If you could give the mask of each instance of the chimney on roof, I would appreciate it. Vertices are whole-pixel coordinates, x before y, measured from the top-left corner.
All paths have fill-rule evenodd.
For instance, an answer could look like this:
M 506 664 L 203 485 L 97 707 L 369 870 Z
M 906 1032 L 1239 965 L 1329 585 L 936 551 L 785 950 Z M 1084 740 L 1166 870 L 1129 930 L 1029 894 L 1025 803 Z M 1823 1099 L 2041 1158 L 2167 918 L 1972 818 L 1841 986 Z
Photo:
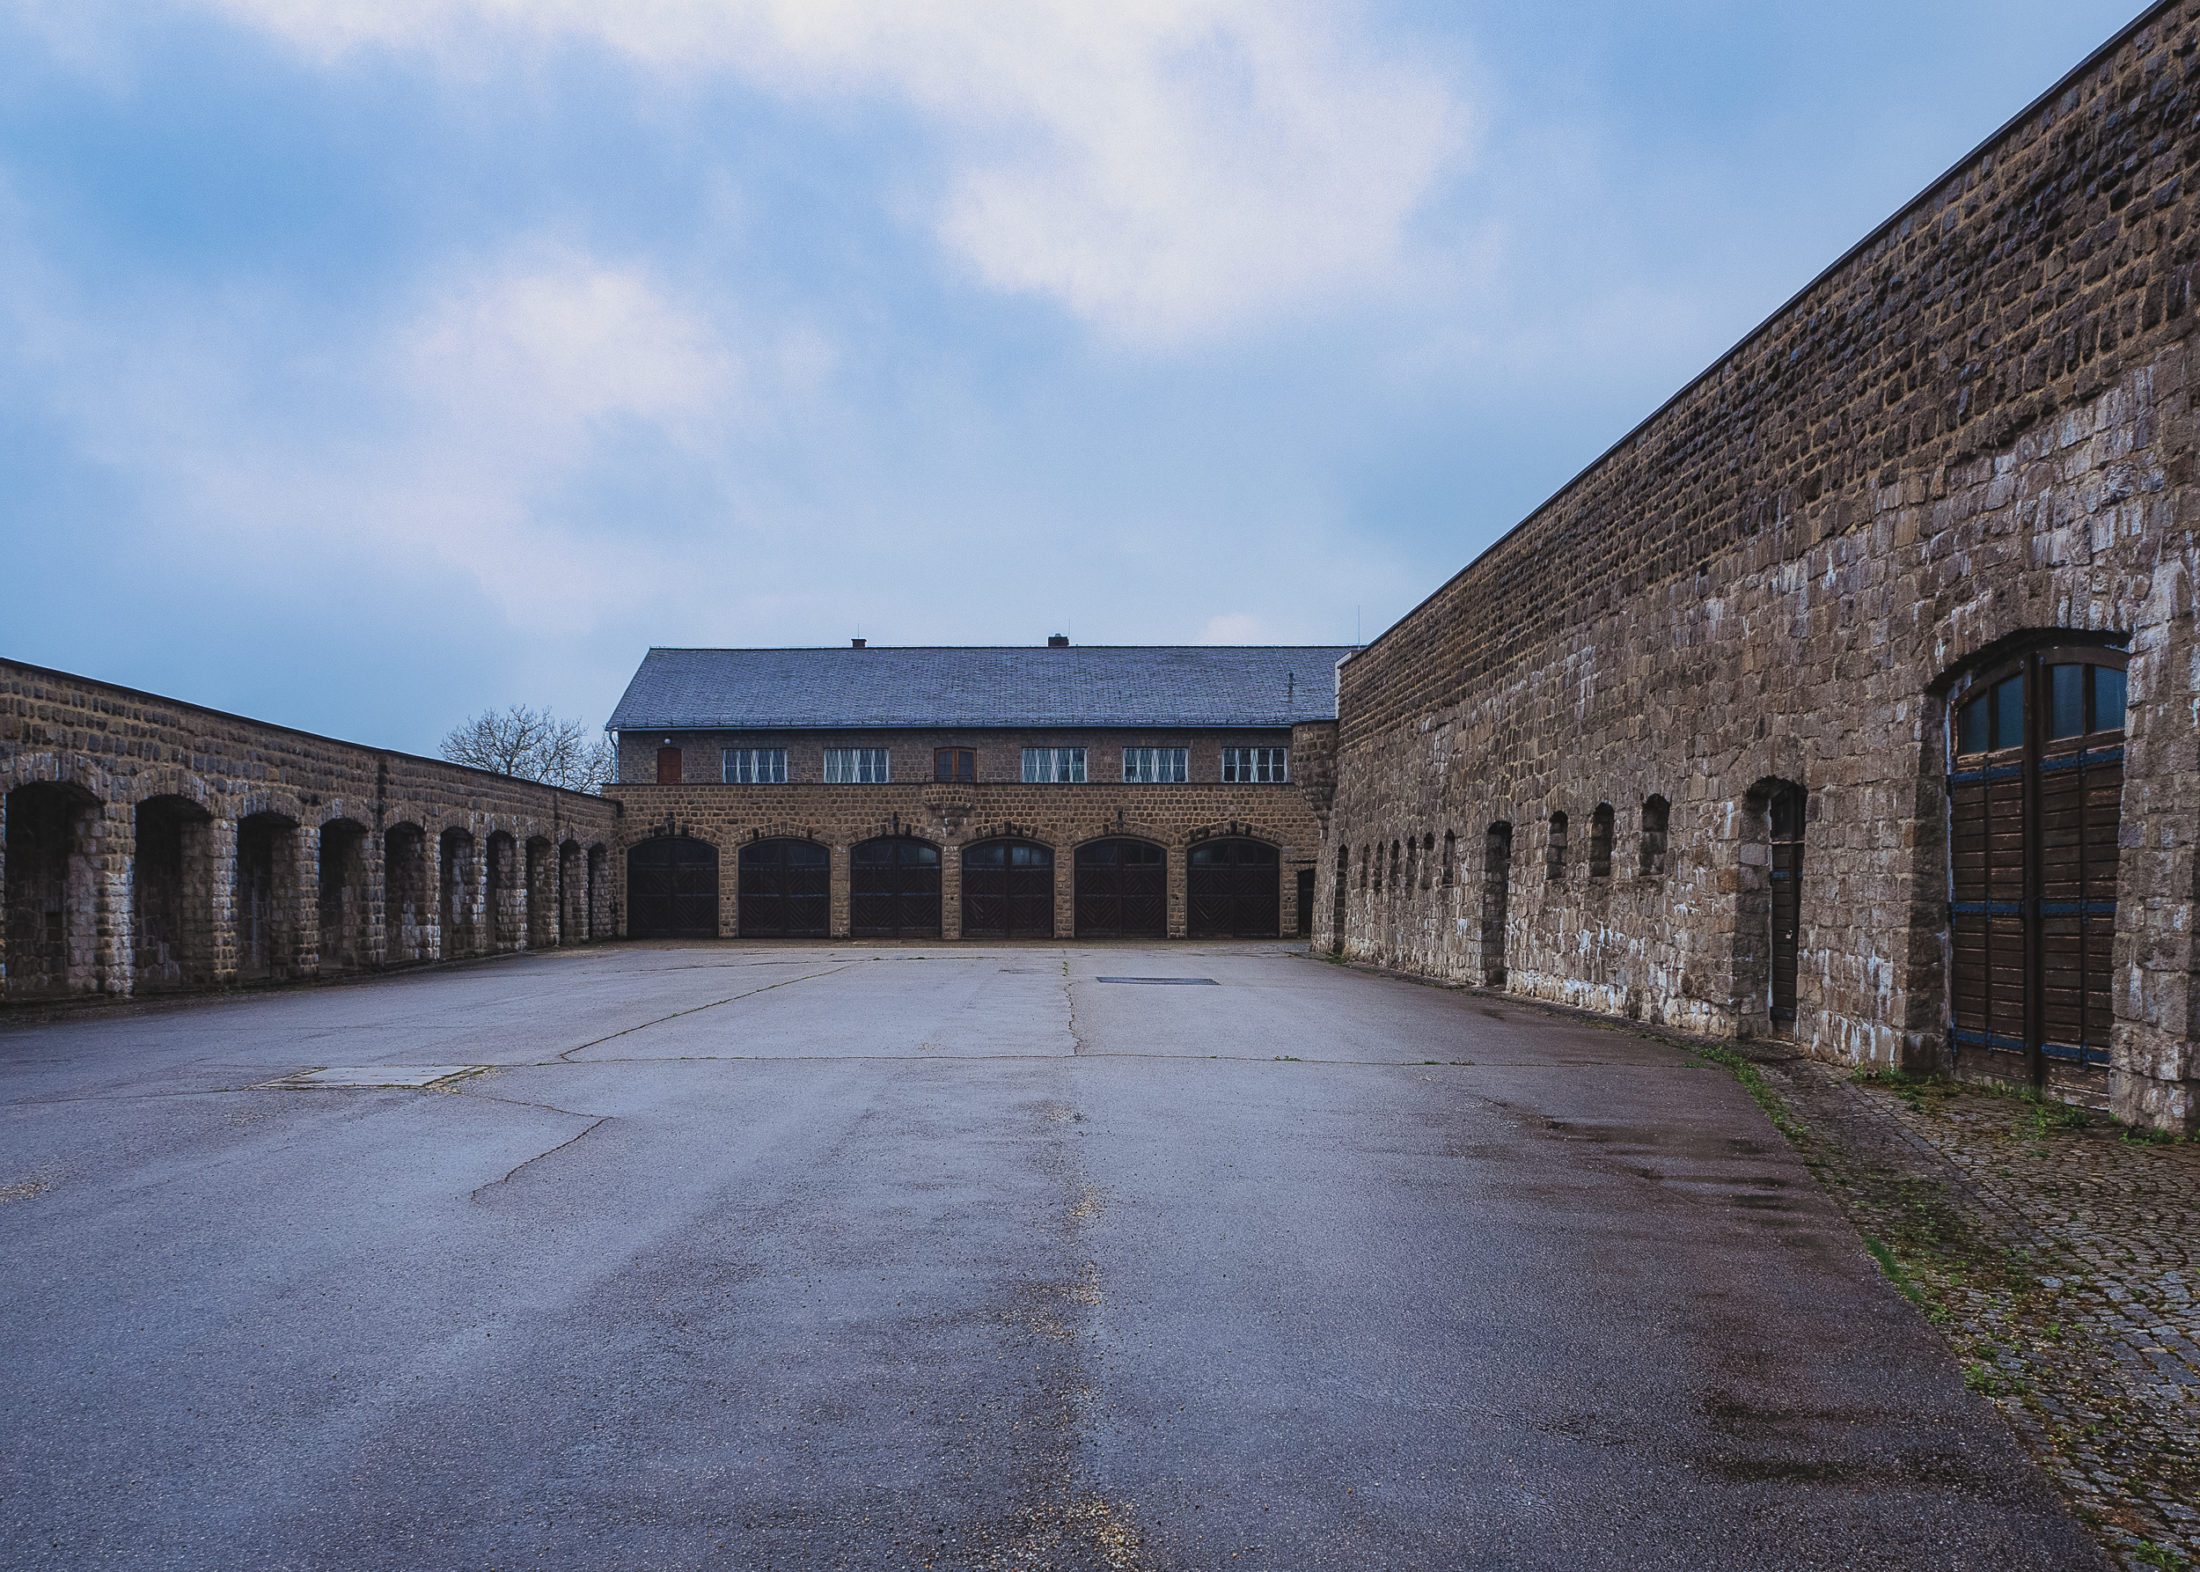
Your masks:
M 1067 648 L 1071 642 L 1066 634 L 1056 634 L 1048 636 L 1047 647 L 1052 648 Z
M 866 647 L 866 640 L 862 637 L 851 637 L 851 647 L 855 649 L 862 649 Z

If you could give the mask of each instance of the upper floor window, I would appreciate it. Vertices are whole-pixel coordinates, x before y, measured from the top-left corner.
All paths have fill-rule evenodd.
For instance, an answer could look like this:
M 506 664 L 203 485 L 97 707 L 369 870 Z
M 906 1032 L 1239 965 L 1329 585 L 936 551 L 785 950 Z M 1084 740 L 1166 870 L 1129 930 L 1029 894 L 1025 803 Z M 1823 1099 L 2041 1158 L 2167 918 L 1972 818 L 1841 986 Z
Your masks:
M 1289 749 L 1282 747 L 1226 748 L 1222 750 L 1222 780 L 1226 783 L 1285 783 L 1289 781 L 1288 764 Z
M 1185 748 L 1138 747 L 1123 749 L 1123 780 L 1127 783 L 1185 783 L 1188 779 L 1188 754 Z
M 881 748 L 831 748 L 824 751 L 824 778 L 827 783 L 844 784 L 881 784 L 890 781 L 890 765 L 889 750 Z
M 658 748 L 656 755 L 656 777 L 658 785 L 679 784 L 683 781 L 683 749 L 669 743 Z
M 935 781 L 945 783 L 975 783 L 975 752 L 968 748 L 941 748 L 935 750 Z
M 1022 753 L 1022 780 L 1026 783 L 1084 783 L 1087 779 L 1087 764 L 1086 749 L 1082 747 L 1025 748 Z
M 722 751 L 722 780 L 729 784 L 784 784 L 787 780 L 787 753 L 783 748 L 729 748 Z

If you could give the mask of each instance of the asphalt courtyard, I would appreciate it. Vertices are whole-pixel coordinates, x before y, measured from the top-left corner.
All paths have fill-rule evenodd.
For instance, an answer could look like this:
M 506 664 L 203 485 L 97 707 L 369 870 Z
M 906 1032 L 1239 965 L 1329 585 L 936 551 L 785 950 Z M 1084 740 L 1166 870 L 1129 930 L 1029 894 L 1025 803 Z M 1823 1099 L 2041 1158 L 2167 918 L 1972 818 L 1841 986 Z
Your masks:
M 2100 1565 L 2090 1542 L 1754 1105 L 1724 1072 L 1629 1032 L 1321 964 L 1284 946 L 780 947 L 605 947 L 320 988 L 0 1022 L 0 1555 L 11 1568 L 2063 1568 Z

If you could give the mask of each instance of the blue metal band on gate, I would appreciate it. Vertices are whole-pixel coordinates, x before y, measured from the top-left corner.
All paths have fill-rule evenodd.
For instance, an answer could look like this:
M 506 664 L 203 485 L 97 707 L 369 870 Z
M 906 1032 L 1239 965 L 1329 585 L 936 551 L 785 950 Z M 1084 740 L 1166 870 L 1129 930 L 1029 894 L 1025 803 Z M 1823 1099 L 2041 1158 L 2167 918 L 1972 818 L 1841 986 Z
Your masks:
M 2042 901 L 2038 909 L 2041 916 L 2052 916 L 2115 917 L 2118 903 L 2112 899 L 2085 901 Z
M 1952 915 L 1978 915 L 2021 916 L 2024 912 L 2022 902 L 2006 901 L 1952 901 L 1948 908 Z
M 2041 1044 L 2044 1056 L 2063 1062 L 2068 1062 L 2091 1066 L 2106 1066 L 2111 1062 L 2107 1051 L 2095 1048 L 2049 1042 Z

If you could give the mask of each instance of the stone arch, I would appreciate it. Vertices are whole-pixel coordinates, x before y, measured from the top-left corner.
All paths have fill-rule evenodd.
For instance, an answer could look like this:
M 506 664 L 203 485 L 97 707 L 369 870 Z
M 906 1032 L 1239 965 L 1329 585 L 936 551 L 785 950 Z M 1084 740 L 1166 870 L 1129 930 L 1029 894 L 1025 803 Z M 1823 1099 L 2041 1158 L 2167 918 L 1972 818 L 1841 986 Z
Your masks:
M 1610 802 L 1601 802 L 1593 809 L 1587 853 L 1587 874 L 1590 879 L 1608 879 L 1612 876 L 1613 851 L 1616 823 L 1615 810 Z
M 38 998 L 97 991 L 100 984 L 100 930 L 99 847 L 103 801 L 77 779 L 30 773 L 0 799 L 0 835 L 5 835 L 4 858 L 0 858 L 0 887 L 5 903 L 6 998 Z
M 443 958 L 452 959 L 474 955 L 481 949 L 480 872 L 479 855 L 473 831 L 460 824 L 445 827 L 438 836 L 438 905 Z
M 212 986 L 216 976 L 216 820 L 202 798 L 167 792 L 141 797 L 136 804 L 132 896 L 133 988 L 142 993 L 164 993 Z
M 577 839 L 568 837 L 558 845 L 556 854 L 557 872 L 558 942 L 562 945 L 583 943 L 590 937 L 588 910 L 585 853 Z
M 347 817 L 328 820 L 320 828 L 318 854 L 319 965 L 322 975 L 336 975 L 365 968 L 371 955 L 371 906 L 367 826 Z
M 483 870 L 485 886 L 485 920 L 487 947 L 493 954 L 521 947 L 524 941 L 523 884 L 517 839 L 511 830 L 499 827 L 489 830 L 483 848 Z
M 1506 958 L 1514 832 L 1512 822 L 1501 820 L 1491 823 L 1486 832 L 1480 940 L 1483 984 L 1499 990 L 1506 986 L 1508 974 Z
M 437 957 L 441 935 L 438 906 L 436 873 L 432 867 L 427 832 L 420 823 L 409 820 L 390 825 L 383 834 L 383 903 L 384 965 L 398 965 L 431 960 Z
M 1789 913 L 1776 912 L 1776 814 L 1784 821 L 1791 812 L 1799 821 L 1808 799 L 1803 785 L 1779 776 L 1765 776 L 1753 783 L 1740 801 L 1733 959 L 1733 999 L 1737 1034 L 1748 1038 L 1794 1025 L 1792 1002 L 1785 1007 L 1786 1021 L 1776 1019 L 1775 995 L 1783 993 L 1792 1001 L 1798 956 L 1794 936 L 1774 931 L 1776 923 Z M 1800 911 L 1799 869 L 1792 871 L 1798 885 L 1790 897 Z
M 1662 876 L 1667 870 L 1669 849 L 1670 803 L 1662 794 L 1653 793 L 1644 799 L 1641 810 L 1638 872 L 1641 877 L 1650 878 Z
M 558 942 L 560 915 L 557 882 L 559 863 L 557 851 L 550 838 L 539 833 L 528 836 L 523 846 L 525 927 L 524 940 L 527 949 L 553 948 Z
M 595 842 L 587 847 L 585 853 L 587 892 L 587 932 L 590 939 L 606 938 L 617 931 L 617 912 L 613 893 L 610 851 L 604 843 Z
M 283 981 L 297 976 L 303 968 L 305 935 L 301 909 L 305 896 L 300 866 L 302 831 L 298 817 L 274 807 L 254 806 L 237 820 L 234 883 L 237 978 L 246 983 Z M 271 794 L 256 794 L 247 804 L 283 800 Z

